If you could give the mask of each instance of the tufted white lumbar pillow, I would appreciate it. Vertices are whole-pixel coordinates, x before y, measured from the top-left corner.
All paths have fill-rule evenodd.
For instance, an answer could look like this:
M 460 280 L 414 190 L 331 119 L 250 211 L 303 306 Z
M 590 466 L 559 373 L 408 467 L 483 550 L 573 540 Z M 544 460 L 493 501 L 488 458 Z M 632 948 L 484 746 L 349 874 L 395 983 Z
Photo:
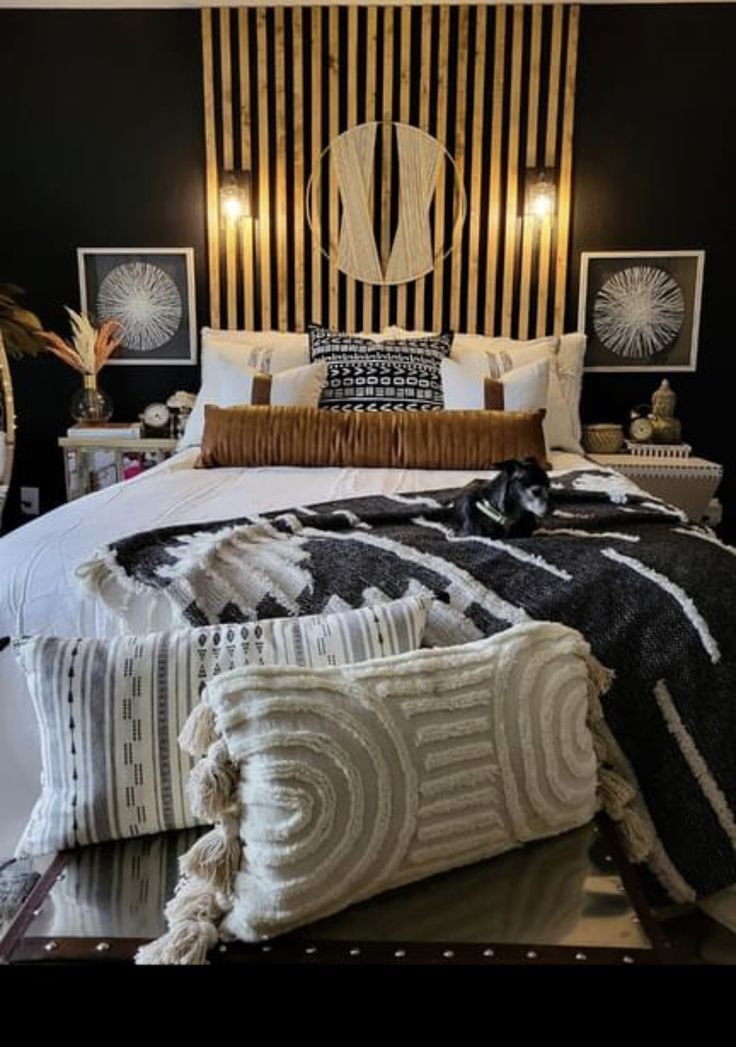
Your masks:
M 596 759 L 587 720 L 589 699 L 605 686 L 605 672 L 591 659 L 589 647 L 577 631 L 552 623 L 525 623 L 483 640 L 448 648 L 435 648 L 354 665 L 311 670 L 285 667 L 235 670 L 211 682 L 193 718 L 209 722 L 211 749 L 192 774 L 192 806 L 220 823 L 182 859 L 183 882 L 167 910 L 170 932 L 139 952 L 139 963 L 200 963 L 219 936 L 254 941 L 280 934 L 391 888 L 504 852 L 525 842 L 563 832 L 589 821 L 596 809 Z

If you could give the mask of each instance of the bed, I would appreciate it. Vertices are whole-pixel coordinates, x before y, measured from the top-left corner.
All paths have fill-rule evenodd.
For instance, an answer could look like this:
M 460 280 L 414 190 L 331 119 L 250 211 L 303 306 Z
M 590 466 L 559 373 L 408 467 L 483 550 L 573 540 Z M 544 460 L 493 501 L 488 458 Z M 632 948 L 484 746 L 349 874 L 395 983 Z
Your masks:
M 600 543 L 584 532 L 586 510 L 601 502 L 604 514 L 591 524 L 594 538 L 605 537 L 610 561 L 605 582 L 616 588 L 616 569 L 628 580 L 629 603 L 609 598 L 596 584 L 577 586 L 575 600 L 567 604 L 549 588 L 548 598 L 534 602 L 545 584 L 533 582 L 530 617 L 556 619 L 586 632 L 587 619 L 597 617 L 597 635 L 588 641 L 606 651 L 606 623 L 600 606 L 612 609 L 611 632 L 620 634 L 616 663 L 608 666 L 625 678 L 628 663 L 645 655 L 633 645 L 656 643 L 650 619 L 662 609 L 666 644 L 686 640 L 678 688 L 687 686 L 687 710 L 670 694 L 627 695 L 631 724 L 625 709 L 613 731 L 608 730 L 608 756 L 617 767 L 606 808 L 622 828 L 630 857 L 648 863 L 652 882 L 676 901 L 688 902 L 725 891 L 736 879 L 736 825 L 734 821 L 736 712 L 732 699 L 736 679 L 733 630 L 724 593 L 736 595 L 736 565 L 733 553 L 706 530 L 687 526 L 681 513 L 656 501 L 620 474 L 596 466 L 577 453 L 551 451 L 551 481 L 560 497 L 580 501 L 583 514 L 558 508 L 555 541 L 564 540 L 573 560 Z M 100 637 L 163 630 L 182 622 L 181 610 L 162 587 L 143 586 L 138 599 L 126 600 L 125 621 L 88 585 L 85 591 L 76 572 L 98 550 L 116 546 L 119 555 L 129 535 L 189 535 L 201 524 L 209 536 L 217 534 L 221 521 L 242 521 L 312 505 L 345 515 L 357 529 L 373 526 L 369 514 L 383 495 L 397 512 L 408 499 L 410 507 L 390 526 L 421 527 L 433 536 L 435 549 L 449 551 L 457 540 L 432 519 L 414 520 L 422 505 L 442 511 L 433 494 L 455 490 L 483 471 L 336 467 L 266 467 L 194 469 L 200 448 L 194 444 L 145 474 L 62 507 L 0 540 L 0 637 L 33 634 Z M 8 645 L 0 656 L 0 855 L 10 855 L 37 797 L 40 766 L 39 744 L 25 681 Z M 521 579 L 554 576 L 555 585 L 574 576 L 562 563 L 540 563 L 539 547 L 500 550 L 507 559 L 502 574 L 515 587 Z M 442 641 L 459 642 L 484 632 L 483 620 L 476 613 L 472 632 Z M 644 564 L 628 554 L 645 534 L 648 553 Z M 356 597 L 347 591 L 335 594 L 345 605 Z M 647 771 L 644 786 L 636 780 L 643 765 Z M 659 748 L 668 750 L 660 768 L 657 755 Z M 715 573 L 721 580 L 720 592 L 711 585 Z M 699 721 L 697 701 L 702 694 L 703 715 Z M 481 583 L 494 593 L 486 572 Z M 674 623 L 668 638 L 666 622 Z
M 1 539 L 0 544 L 0 637 L 26 634 L 111 636 L 121 632 L 121 621 L 80 587 L 74 570 L 94 549 L 135 532 L 176 525 L 200 523 L 289 508 L 298 503 L 315 503 L 372 494 L 412 492 L 463 485 L 471 476 L 465 473 L 387 470 L 282 468 L 194 470 L 198 449 L 190 448 L 135 478 L 67 504 Z M 0 656 L 0 854 L 11 855 L 39 792 L 40 756 L 35 723 L 23 676 L 9 647 Z M 172 626 L 173 609 L 167 599 L 148 599 L 138 621 L 137 631 L 154 631 Z M 555 471 L 591 466 L 577 455 L 558 453 L 552 458 Z

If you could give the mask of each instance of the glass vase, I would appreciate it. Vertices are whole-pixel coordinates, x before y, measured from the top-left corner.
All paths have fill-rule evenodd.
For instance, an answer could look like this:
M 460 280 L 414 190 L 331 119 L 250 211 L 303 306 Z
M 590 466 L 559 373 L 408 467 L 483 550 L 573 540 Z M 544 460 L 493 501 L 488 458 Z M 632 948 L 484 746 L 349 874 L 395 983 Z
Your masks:
M 107 422 L 113 415 L 113 406 L 110 397 L 97 385 L 97 375 L 85 374 L 83 387 L 76 391 L 69 404 L 69 411 L 75 422 L 80 423 Z

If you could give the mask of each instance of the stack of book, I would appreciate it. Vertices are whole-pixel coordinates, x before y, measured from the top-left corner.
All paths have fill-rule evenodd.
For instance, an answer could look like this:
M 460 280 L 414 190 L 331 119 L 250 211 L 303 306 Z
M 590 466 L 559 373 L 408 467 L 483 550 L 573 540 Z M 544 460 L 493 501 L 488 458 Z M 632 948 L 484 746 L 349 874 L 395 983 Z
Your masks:
M 92 440 L 98 439 L 100 440 L 112 438 L 126 440 L 133 440 L 140 439 L 142 435 L 142 424 L 138 422 L 101 422 L 93 423 L 77 423 L 67 429 L 67 436 L 77 439 Z

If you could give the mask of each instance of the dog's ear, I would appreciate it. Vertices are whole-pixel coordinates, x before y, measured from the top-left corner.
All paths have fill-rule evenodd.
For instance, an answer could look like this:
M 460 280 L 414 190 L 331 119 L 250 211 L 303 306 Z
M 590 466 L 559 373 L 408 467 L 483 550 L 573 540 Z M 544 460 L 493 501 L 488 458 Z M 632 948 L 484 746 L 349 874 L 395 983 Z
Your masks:
M 514 459 L 506 460 L 495 464 L 494 468 L 510 477 L 518 470 L 519 464 L 518 460 Z

